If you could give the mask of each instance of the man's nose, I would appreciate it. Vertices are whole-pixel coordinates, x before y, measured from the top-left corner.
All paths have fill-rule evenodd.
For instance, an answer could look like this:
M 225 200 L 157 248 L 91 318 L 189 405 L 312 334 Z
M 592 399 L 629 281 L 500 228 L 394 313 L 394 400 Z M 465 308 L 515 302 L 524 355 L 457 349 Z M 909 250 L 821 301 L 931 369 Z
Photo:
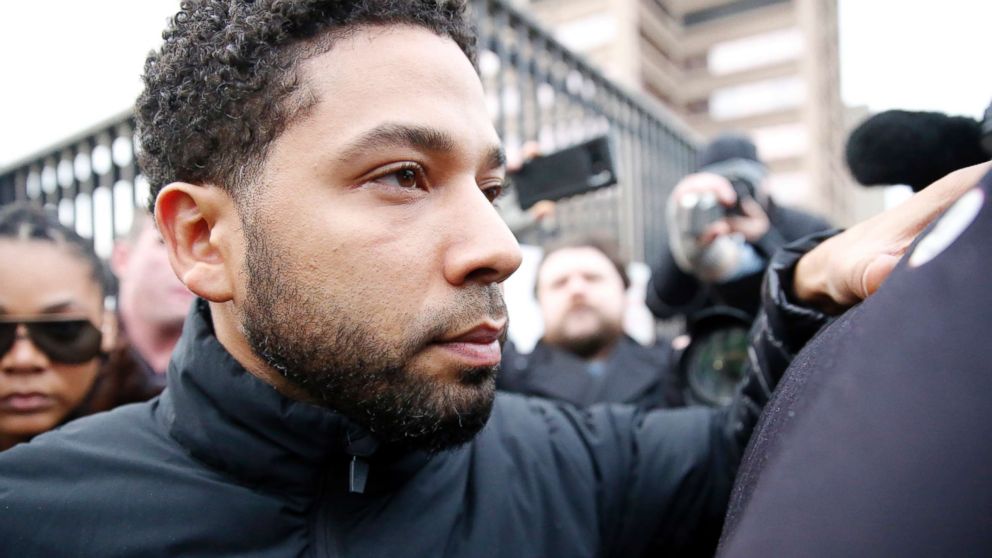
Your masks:
M 7 373 L 29 373 L 44 370 L 48 364 L 47 357 L 36 347 L 27 334 L 26 326 L 19 324 L 14 342 L 10 348 L 0 359 L 0 368 Z
M 586 299 L 588 284 L 580 278 L 571 277 L 567 282 L 566 287 L 569 299 L 574 302 L 583 301 Z
M 489 284 L 502 282 L 520 266 L 521 252 L 518 243 L 494 207 L 474 182 L 470 185 L 453 188 L 456 192 L 451 196 L 449 210 L 445 212 L 449 221 L 445 226 L 449 231 L 448 245 L 445 252 L 444 265 L 445 278 L 451 285 L 461 285 L 468 282 Z

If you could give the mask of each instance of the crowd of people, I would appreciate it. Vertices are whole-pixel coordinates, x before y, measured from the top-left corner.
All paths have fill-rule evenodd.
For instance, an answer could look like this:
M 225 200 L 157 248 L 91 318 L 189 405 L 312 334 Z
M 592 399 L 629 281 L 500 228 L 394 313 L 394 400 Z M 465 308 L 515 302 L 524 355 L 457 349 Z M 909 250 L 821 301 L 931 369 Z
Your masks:
M 623 332 L 628 267 L 611 239 L 563 240 L 546 244 L 534 290 L 544 323 L 544 336 L 530 353 L 506 341 L 508 316 L 499 285 L 521 265 L 518 243 L 493 205 L 506 181 L 506 163 L 475 68 L 475 39 L 460 2 L 239 2 L 206 0 L 185 3 L 147 63 L 137 113 L 141 166 L 152 188 L 152 214 L 139 214 L 106 263 L 88 242 L 43 209 L 17 202 L 0 209 L 0 254 L 8 264 L 0 272 L 0 554 L 15 556 L 709 556 L 775 556 L 776 539 L 793 555 L 845 555 L 844 534 L 866 545 L 849 556 L 899 548 L 901 556 L 934 546 L 887 544 L 843 522 L 844 507 L 784 519 L 769 526 L 760 515 L 798 506 L 779 463 L 763 457 L 817 441 L 817 426 L 794 419 L 807 381 L 833 373 L 835 348 L 823 347 L 835 321 L 855 329 L 887 303 L 867 304 L 891 274 L 900 285 L 908 267 L 923 267 L 977 219 L 987 225 L 988 164 L 953 172 L 902 205 L 841 233 L 820 218 L 776 205 L 763 189 L 764 167 L 747 137 L 723 135 L 701 150 L 699 171 L 681 180 L 669 198 L 669 243 L 649 283 L 646 303 L 659 318 L 694 318 L 717 307 L 743 314 L 753 327 L 735 392 L 725 405 L 693 405 L 670 338 L 645 347 Z M 989 548 L 987 536 L 960 527 L 948 545 L 963 552 Z M 932 233 L 920 234 L 950 206 L 960 226 L 940 220 Z M 982 266 L 989 260 L 965 253 L 961 266 Z M 920 472 L 869 460 L 880 471 Z M 794 424 L 808 434 L 771 436 Z M 704 204 L 717 210 L 699 225 Z M 817 469 L 807 454 L 797 466 Z M 974 497 L 980 519 L 988 504 Z M 790 520 L 804 528 L 782 533 Z M 842 502 L 857 509 L 857 493 Z M 973 462 L 988 454 L 980 443 Z

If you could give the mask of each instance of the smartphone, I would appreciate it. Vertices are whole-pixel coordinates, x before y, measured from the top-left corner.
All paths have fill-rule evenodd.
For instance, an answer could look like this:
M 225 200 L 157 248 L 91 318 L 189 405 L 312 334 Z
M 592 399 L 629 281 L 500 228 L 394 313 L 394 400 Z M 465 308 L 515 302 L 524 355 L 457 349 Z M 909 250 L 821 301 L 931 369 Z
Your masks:
M 617 180 L 610 148 L 609 138 L 605 135 L 551 154 L 533 159 L 524 164 L 518 171 L 510 175 L 513 186 L 516 190 L 521 208 L 526 210 L 541 200 L 555 201 L 568 197 L 588 192 L 616 184 Z

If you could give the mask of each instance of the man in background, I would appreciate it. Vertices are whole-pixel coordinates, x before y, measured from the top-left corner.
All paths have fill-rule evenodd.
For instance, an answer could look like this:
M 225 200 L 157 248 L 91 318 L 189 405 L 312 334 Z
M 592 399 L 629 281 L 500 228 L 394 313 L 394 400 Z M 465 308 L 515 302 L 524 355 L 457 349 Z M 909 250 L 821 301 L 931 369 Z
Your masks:
M 504 390 L 566 401 L 581 406 L 604 402 L 630 403 L 645 408 L 682 406 L 681 391 L 671 365 L 672 355 L 669 343 L 664 341 L 652 347 L 643 346 L 623 332 L 627 288 L 631 284 L 615 243 L 604 239 L 588 238 L 581 241 L 551 245 L 539 266 L 535 291 L 545 328 L 544 336 L 529 355 L 518 353 L 512 344 L 507 344 L 497 387 Z
M 668 201 L 668 219 L 669 241 L 652 273 L 645 302 L 655 316 L 662 319 L 685 317 L 691 321 L 700 311 L 717 306 L 729 307 L 754 317 L 759 307 L 761 279 L 770 259 L 778 249 L 791 242 L 811 234 L 829 229 L 830 225 L 821 218 L 803 211 L 777 205 L 768 194 L 764 184 L 768 169 L 759 159 L 755 144 L 748 137 L 728 132 L 717 137 L 700 152 L 697 158 L 698 171 L 686 177 L 676 185 Z M 700 206 L 707 204 L 723 213 L 723 217 L 705 227 L 693 216 Z
M 174 348 L 180 337 L 184 320 L 194 296 L 177 277 L 169 264 L 167 251 L 150 215 L 142 211 L 136 213 L 129 233 L 115 245 L 111 260 L 111 267 L 119 282 L 118 303 L 118 314 L 121 331 L 120 340 L 110 358 L 109 366 L 122 384 L 119 388 L 128 401 L 141 401 L 157 395 L 165 386 L 166 370 Z

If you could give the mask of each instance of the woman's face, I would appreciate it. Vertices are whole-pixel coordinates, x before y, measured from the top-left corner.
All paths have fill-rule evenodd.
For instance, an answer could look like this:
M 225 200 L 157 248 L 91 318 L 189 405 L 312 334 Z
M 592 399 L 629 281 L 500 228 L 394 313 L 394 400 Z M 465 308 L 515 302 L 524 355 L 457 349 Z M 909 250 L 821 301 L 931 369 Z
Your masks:
M 104 326 L 103 298 L 101 288 L 93 278 L 90 265 L 66 246 L 52 242 L 0 239 L 0 316 L 0 322 L 84 319 L 98 327 Z M 82 402 L 97 378 L 100 363 L 97 355 L 81 363 L 69 364 L 52 358 L 33 341 L 25 325 L 19 323 L 16 327 L 16 338 L 0 359 L 0 448 L 51 429 L 57 425 Z M 102 350 L 107 350 L 109 337 L 104 335 Z

